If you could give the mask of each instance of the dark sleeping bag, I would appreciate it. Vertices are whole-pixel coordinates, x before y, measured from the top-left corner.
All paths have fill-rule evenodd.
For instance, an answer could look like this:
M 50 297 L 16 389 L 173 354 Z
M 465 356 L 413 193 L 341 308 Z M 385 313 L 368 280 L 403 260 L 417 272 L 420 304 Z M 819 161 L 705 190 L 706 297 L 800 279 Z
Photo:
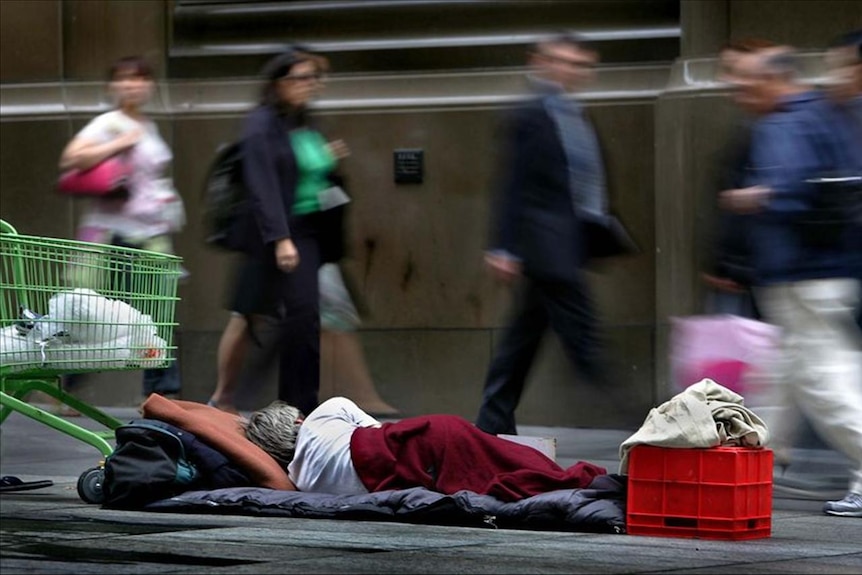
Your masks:
M 557 490 L 532 496 L 519 501 L 505 502 L 488 495 L 481 495 L 468 491 L 445 495 L 423 488 L 384 491 L 359 495 L 334 495 L 249 487 L 187 492 L 149 504 L 144 509 L 154 511 L 306 518 L 392 521 L 410 523 L 515 529 L 604 533 L 625 533 L 625 476 L 611 474 L 596 476 L 586 488 Z

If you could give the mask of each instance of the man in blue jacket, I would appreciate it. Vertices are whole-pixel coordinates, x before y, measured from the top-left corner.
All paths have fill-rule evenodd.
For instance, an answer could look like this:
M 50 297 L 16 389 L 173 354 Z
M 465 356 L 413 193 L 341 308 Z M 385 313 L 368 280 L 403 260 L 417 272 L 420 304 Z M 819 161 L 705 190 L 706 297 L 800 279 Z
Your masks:
M 740 95 L 760 116 L 753 127 L 749 164 L 743 188 L 724 191 L 720 197 L 724 208 L 750 217 L 755 292 L 758 305 L 767 320 L 783 328 L 783 360 L 779 369 L 780 389 L 787 392 L 784 407 L 800 409 L 826 441 L 849 457 L 855 466 L 846 498 L 824 504 L 824 513 L 862 518 L 862 338 L 854 321 L 860 301 L 859 269 L 860 255 L 853 225 L 830 226 L 828 237 L 812 235 L 806 223 L 824 190 L 810 181 L 825 175 L 854 173 L 855 167 L 846 146 L 842 144 L 823 95 L 798 81 L 796 56 L 787 47 L 745 56 L 739 67 L 743 77 Z M 798 418 L 786 412 L 774 417 L 769 429 L 779 447 L 791 445 Z
M 826 89 L 832 102 L 831 110 L 835 116 L 836 127 L 840 130 L 839 135 L 844 138 L 844 146 L 848 153 L 853 154 L 853 159 L 858 169 L 857 173 L 862 174 L 862 29 L 858 29 L 841 36 L 832 43 L 826 54 L 826 61 L 829 71 L 830 80 Z M 860 254 L 862 254 L 862 229 L 859 229 L 857 239 Z M 862 329 L 862 309 L 860 309 L 856 319 Z

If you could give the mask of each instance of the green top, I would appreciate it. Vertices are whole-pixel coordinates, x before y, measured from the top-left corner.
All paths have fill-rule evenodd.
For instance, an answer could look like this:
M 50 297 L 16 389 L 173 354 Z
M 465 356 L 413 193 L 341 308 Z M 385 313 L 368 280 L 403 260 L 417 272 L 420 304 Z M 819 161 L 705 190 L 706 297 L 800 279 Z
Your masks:
M 336 164 L 336 160 L 329 151 L 325 140 L 319 132 L 309 129 L 299 129 L 290 132 L 290 142 L 295 155 L 298 171 L 298 181 L 294 200 L 293 213 L 301 215 L 311 213 L 320 210 L 319 193 L 331 186 L 327 178 L 328 174 L 333 170 Z

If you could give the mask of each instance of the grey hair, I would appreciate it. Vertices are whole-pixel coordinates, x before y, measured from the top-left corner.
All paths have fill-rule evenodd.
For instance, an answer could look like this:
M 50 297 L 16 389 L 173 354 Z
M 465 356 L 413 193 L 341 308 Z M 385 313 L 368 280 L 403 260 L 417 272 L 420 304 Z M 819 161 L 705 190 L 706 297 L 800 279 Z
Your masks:
M 282 401 L 277 400 L 261 410 L 254 411 L 244 425 L 246 437 L 265 451 L 285 467 L 291 462 L 295 454 L 297 438 L 303 414 L 299 409 Z

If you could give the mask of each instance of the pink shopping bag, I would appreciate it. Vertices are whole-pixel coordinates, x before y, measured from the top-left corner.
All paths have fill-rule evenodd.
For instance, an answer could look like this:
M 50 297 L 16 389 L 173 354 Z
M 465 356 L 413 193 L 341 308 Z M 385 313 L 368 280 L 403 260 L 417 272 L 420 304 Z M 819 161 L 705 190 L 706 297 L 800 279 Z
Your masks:
M 671 331 L 670 342 L 672 385 L 676 393 L 705 378 L 709 378 L 745 397 L 759 397 L 767 391 L 756 386 L 766 385 L 769 380 L 768 373 L 775 361 L 780 341 L 780 328 L 767 323 L 730 314 L 724 315 L 706 315 L 671 318 Z

